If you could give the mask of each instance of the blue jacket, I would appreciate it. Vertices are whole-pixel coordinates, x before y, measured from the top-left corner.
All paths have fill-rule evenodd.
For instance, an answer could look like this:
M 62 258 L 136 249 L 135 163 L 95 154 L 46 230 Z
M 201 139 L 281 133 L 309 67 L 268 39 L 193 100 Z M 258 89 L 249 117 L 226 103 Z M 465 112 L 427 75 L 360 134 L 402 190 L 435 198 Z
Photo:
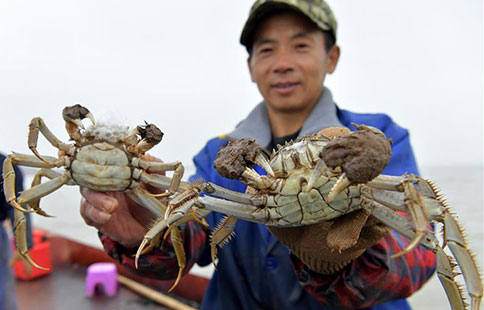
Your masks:
M 202 304 L 202 309 L 220 310 L 225 309 L 328 309 L 307 293 L 297 281 L 287 248 L 280 243 L 268 230 L 264 225 L 239 220 L 235 228 L 236 235 L 228 244 L 218 251 L 218 263 L 217 268 L 210 282 Z M 371 125 L 378 128 L 384 132 L 386 136 L 393 139 L 392 158 L 383 173 L 391 175 L 401 175 L 405 173 L 411 173 L 418 174 L 416 163 L 410 144 L 408 132 L 393 122 L 386 114 L 359 114 L 337 109 L 336 114 L 340 123 L 352 129 L 351 123 Z M 222 146 L 226 145 L 227 140 L 222 138 L 214 138 L 195 156 L 194 161 L 197 170 L 195 175 L 190 178 L 191 181 L 199 179 L 209 181 L 235 191 L 244 192 L 246 187 L 243 183 L 221 177 L 212 166 L 217 153 Z M 406 300 L 393 300 L 368 309 L 383 310 L 410 309 Z M 197 264 L 204 266 L 211 263 L 210 252 L 208 245 Z M 222 218 L 223 214 L 211 213 L 206 219 L 212 228 Z

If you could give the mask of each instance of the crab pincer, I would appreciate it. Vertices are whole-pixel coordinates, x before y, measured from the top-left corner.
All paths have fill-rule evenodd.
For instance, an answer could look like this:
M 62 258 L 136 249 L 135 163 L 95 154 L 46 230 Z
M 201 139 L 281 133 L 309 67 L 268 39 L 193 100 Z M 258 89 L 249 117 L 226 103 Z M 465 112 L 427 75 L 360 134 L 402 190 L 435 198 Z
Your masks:
M 380 174 L 388 163 L 391 157 L 391 139 L 387 139 L 385 135 L 378 129 L 370 126 L 353 124 L 357 131 L 341 135 L 336 137 L 326 145 L 320 155 L 320 157 L 328 167 L 332 168 L 341 167 L 343 173 L 337 181 L 328 195 L 327 201 L 331 202 L 336 195 L 352 184 L 363 184 L 372 180 Z

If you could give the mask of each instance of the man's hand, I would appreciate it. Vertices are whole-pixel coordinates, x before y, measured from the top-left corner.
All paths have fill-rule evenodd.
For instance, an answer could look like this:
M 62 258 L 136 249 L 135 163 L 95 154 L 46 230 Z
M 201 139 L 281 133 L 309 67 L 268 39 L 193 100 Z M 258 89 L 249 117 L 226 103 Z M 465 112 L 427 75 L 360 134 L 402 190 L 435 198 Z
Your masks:
M 150 212 L 130 199 L 125 193 L 121 192 L 103 193 L 90 190 L 82 186 L 80 190 L 82 196 L 80 212 L 84 220 L 88 225 L 93 226 L 112 239 L 127 248 L 133 248 L 140 244 L 144 235 L 148 230 L 149 224 L 153 216 Z
M 138 246 L 141 242 L 150 225 L 154 219 L 154 215 L 144 208 L 136 203 L 123 192 L 111 192 L 103 193 L 94 191 L 81 186 L 80 190 L 82 197 L 80 209 L 81 216 L 87 224 L 96 228 L 110 238 L 119 243 L 123 246 L 130 249 Z M 159 159 L 145 154 L 143 158 L 147 160 L 160 161 Z

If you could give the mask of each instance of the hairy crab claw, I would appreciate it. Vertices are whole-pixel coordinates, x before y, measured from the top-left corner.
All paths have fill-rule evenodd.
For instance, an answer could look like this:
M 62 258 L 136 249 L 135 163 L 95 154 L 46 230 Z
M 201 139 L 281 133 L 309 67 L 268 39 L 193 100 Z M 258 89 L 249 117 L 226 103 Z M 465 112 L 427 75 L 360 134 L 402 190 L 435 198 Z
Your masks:
M 77 105 L 69 106 L 64 108 L 62 114 L 63 118 L 66 122 L 75 124 L 76 125 L 81 129 L 85 129 L 85 128 L 82 122 L 83 119 L 86 118 L 90 119 L 93 125 L 95 124 L 95 120 L 93 115 L 92 114 L 88 109 L 84 107 L 79 104 L 75 104 Z
M 326 199 L 327 203 L 332 202 L 335 197 L 345 189 L 352 185 L 368 183 L 381 173 L 391 158 L 391 139 L 387 139 L 383 132 L 376 128 L 371 126 L 352 124 L 357 130 L 354 132 L 345 131 L 335 135 L 333 139 L 326 146 L 320 154 L 320 159 L 309 181 L 309 185 L 313 184 L 326 168 L 340 168 L 342 173 L 330 191 Z M 325 134 L 323 129 L 322 134 Z
M 137 126 L 136 130 L 137 134 L 141 137 L 141 140 L 136 147 L 139 152 L 143 153 L 150 149 L 155 145 L 159 143 L 162 139 L 164 134 L 157 126 L 153 124 L 148 124 L 145 120 L 145 125 Z
M 214 166 L 221 175 L 228 178 L 235 179 L 242 177 L 243 178 L 249 180 L 258 173 L 251 167 L 258 165 L 264 169 L 269 176 L 274 176 L 274 172 L 266 156 L 264 149 L 257 144 L 253 139 L 244 138 L 237 140 L 229 141 L 226 147 L 220 150 L 214 163 Z
M 137 154 L 143 154 L 157 144 L 160 143 L 164 135 L 164 133 L 155 125 L 151 123 L 147 123 L 145 120 L 145 125 L 141 125 L 136 127 L 131 136 L 127 138 L 130 139 L 139 136 L 136 143 L 135 150 Z M 181 163 L 177 161 L 172 163 L 165 163 L 166 167 L 174 170 L 174 174 L 173 176 L 174 182 L 174 186 L 172 186 L 166 191 L 162 193 L 148 193 L 149 196 L 156 197 L 165 197 L 173 195 L 181 180 L 181 176 L 184 174 L 184 169 Z

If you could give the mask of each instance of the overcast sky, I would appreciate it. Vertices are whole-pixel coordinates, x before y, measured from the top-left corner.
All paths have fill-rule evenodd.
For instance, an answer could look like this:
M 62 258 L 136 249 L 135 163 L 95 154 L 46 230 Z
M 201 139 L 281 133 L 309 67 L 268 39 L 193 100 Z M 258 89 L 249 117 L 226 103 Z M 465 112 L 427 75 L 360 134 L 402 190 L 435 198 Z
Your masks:
M 62 141 L 67 139 L 61 114 L 63 106 L 80 103 L 89 108 L 97 118 L 115 115 L 120 122 L 135 126 L 146 120 L 157 124 L 165 133 L 164 141 L 151 152 L 167 161 L 180 160 L 189 167 L 193 155 L 212 137 L 229 132 L 261 99 L 256 87 L 250 80 L 246 64 L 246 51 L 237 41 L 252 1 L 230 0 L 194 1 L 136 1 L 50 0 L 36 1 L 2 0 L 0 4 L 0 150 L 5 153 L 12 151 L 27 153 L 27 125 L 32 117 L 41 116 Z M 419 165 L 483 165 L 482 101 L 483 97 L 482 1 L 417 0 L 397 1 L 382 0 L 364 1 L 332 1 L 331 5 L 339 23 L 338 40 L 343 52 L 337 70 L 326 82 L 340 108 L 361 112 L 386 112 L 401 126 L 408 128 Z M 41 153 L 54 156 L 57 152 L 43 141 L 39 144 Z

